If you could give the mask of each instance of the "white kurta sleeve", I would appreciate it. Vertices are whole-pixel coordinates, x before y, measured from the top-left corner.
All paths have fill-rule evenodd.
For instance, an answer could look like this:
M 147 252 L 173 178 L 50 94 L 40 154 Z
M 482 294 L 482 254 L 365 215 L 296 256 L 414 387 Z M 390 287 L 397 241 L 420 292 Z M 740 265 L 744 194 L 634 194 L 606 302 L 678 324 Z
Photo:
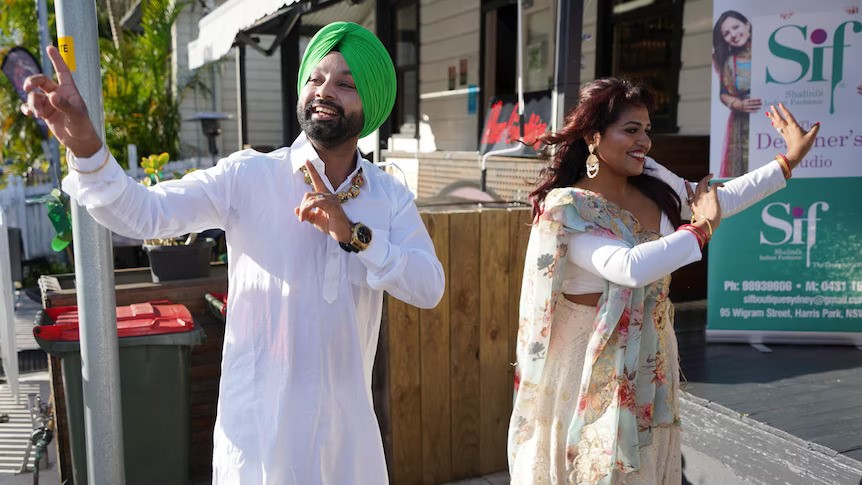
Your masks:
M 173 237 L 214 228 L 225 229 L 230 206 L 229 173 L 228 162 L 224 160 L 214 167 L 189 173 L 181 179 L 165 181 L 148 188 L 126 175 L 122 168 L 104 146 L 96 154 L 87 158 L 77 158 L 68 151 L 68 162 L 82 171 L 94 170 L 107 157 L 111 157 L 105 167 L 93 173 L 83 173 L 72 170 L 62 183 L 63 190 L 88 210 L 97 222 L 123 236 L 141 239 Z
M 764 166 L 725 182 L 723 187 L 719 189 L 719 200 L 722 211 L 722 217 L 728 217 L 742 211 L 786 186 L 786 181 L 780 163 L 774 160 Z M 662 180 L 677 192 L 682 202 L 682 215 L 684 219 L 690 219 L 691 215 L 688 205 L 684 202 L 688 196 L 685 187 L 686 181 L 652 159 L 648 159 L 646 167 L 650 170 L 649 174 Z M 696 189 L 696 184 L 692 183 L 692 189 Z
M 601 278 L 626 287 L 637 288 L 643 287 L 669 274 L 683 266 L 701 260 L 702 254 L 696 237 L 688 231 L 677 231 L 669 235 L 632 247 L 622 241 L 585 233 L 577 233 L 570 238 L 568 254 L 570 261 Z
M 433 308 L 439 303 L 445 288 L 445 281 L 442 266 L 436 255 L 432 242 L 418 211 L 411 193 L 399 185 L 398 194 L 394 197 L 398 205 L 393 212 L 393 216 L 388 234 L 373 233 L 371 242 L 366 250 L 359 252 L 357 256 L 367 268 L 367 282 L 374 290 L 385 290 L 398 299 L 420 308 Z

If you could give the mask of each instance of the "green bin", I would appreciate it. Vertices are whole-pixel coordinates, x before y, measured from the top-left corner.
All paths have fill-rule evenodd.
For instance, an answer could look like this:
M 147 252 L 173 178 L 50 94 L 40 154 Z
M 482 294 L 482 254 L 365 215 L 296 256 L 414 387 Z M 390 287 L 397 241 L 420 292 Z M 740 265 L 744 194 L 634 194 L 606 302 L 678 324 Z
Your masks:
M 190 348 L 203 342 L 206 337 L 201 327 L 195 325 L 188 310 L 183 306 L 161 301 L 117 307 L 118 337 L 125 473 L 126 484 L 168 485 L 188 483 L 189 471 L 190 417 Z M 42 349 L 61 360 L 73 471 L 73 484 L 84 485 L 88 483 L 87 474 L 81 360 L 77 307 L 48 308 L 38 313 L 33 335 Z

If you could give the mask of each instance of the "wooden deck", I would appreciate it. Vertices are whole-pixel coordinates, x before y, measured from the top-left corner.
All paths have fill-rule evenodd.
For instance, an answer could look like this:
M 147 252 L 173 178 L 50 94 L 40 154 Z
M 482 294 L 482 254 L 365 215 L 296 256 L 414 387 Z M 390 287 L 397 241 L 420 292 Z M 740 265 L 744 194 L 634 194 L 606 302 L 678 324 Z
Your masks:
M 720 404 L 751 418 L 801 438 L 827 447 L 858 461 L 862 461 L 862 352 L 854 347 L 792 346 L 772 346 L 773 353 L 763 353 L 747 345 L 709 344 L 701 363 L 685 365 L 684 371 L 688 381 L 684 388 L 691 394 Z

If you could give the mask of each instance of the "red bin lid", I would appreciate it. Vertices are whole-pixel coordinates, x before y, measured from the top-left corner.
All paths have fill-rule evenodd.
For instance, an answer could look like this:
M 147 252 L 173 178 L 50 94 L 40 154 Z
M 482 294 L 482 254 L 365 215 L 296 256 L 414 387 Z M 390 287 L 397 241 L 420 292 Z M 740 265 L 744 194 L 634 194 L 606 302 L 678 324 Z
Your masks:
M 156 301 L 116 307 L 118 338 L 157 335 L 186 332 L 194 330 L 194 324 L 189 311 L 184 305 L 172 303 L 168 301 Z M 77 306 L 46 308 L 45 313 L 56 324 L 34 327 L 34 335 L 46 340 L 57 341 L 79 341 L 79 318 Z

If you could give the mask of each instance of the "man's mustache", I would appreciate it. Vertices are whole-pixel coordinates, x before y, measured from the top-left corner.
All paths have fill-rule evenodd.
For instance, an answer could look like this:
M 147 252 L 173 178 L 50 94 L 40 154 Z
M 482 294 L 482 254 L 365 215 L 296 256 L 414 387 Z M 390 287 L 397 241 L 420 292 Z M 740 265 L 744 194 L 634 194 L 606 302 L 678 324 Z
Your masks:
M 310 119 L 313 113 L 314 108 L 319 107 L 326 107 L 330 109 L 335 110 L 339 116 L 343 118 L 345 116 L 342 108 L 333 102 L 331 101 L 319 100 L 321 101 L 313 101 L 307 104 L 305 111 L 305 115 L 306 119 Z

